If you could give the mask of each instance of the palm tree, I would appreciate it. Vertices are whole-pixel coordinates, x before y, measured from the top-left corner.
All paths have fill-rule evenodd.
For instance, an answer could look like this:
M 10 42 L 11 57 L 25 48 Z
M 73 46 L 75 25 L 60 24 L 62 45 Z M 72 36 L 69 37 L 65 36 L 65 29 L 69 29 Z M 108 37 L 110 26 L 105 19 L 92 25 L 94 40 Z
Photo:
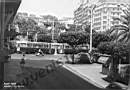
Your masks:
M 129 7 L 125 10 L 123 10 L 124 13 L 125 14 L 120 17 L 122 18 L 114 18 L 114 20 L 117 20 L 121 22 L 121 25 L 115 25 L 111 27 L 110 32 L 110 37 L 111 35 L 116 43 L 119 42 L 123 42 L 127 44 L 129 47 L 130 43 L 130 7 Z M 116 67 L 117 69 L 116 63 L 115 64 L 112 60 L 113 64 L 111 67 L 113 69 L 109 70 L 111 71 L 110 74 L 110 78 L 112 76 L 117 77 L 114 75 L 117 75 L 117 71 Z M 113 59 L 114 61 L 118 61 L 119 59 L 118 55 L 117 57 L 118 57 L 116 60 L 115 56 L 117 55 L 113 55 Z M 112 67 L 116 66 L 115 68 Z
M 121 16 L 121 18 L 114 18 L 114 20 L 118 20 L 122 22 L 122 24 L 120 25 L 116 25 L 111 27 L 111 34 L 112 36 L 116 36 L 115 39 L 117 41 L 122 41 L 120 42 L 124 41 L 122 42 L 128 42 L 128 41 L 130 38 L 130 7 L 128 8 L 126 9 L 128 10 L 124 10 L 125 15 Z

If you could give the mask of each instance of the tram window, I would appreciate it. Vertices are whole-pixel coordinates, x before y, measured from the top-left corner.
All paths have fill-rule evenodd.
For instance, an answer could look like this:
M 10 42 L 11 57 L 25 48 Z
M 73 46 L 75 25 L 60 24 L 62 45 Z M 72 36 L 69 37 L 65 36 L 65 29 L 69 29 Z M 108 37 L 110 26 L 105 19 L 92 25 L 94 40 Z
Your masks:
M 64 47 L 69 48 L 69 46 L 66 46 Z
M 37 47 L 36 46 L 35 42 L 33 45 L 33 48 Z
M 46 44 L 44 44 L 44 48 L 48 48 L 48 45 Z
M 21 43 L 20 47 L 21 46 L 22 47 L 26 47 L 26 43 Z
M 29 43 L 28 42 L 27 47 L 32 47 L 32 45 L 33 44 Z
M 42 44 L 38 44 L 38 47 L 41 48 L 42 48 Z

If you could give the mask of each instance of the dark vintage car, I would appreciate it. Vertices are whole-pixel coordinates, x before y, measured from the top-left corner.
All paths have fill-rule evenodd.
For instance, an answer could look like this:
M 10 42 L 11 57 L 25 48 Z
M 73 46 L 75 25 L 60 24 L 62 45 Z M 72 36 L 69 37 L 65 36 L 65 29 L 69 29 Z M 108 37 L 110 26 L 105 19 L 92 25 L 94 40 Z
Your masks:
M 88 53 L 81 52 L 77 54 L 75 58 L 75 61 L 78 63 L 85 63 L 89 64 L 93 63 L 93 60 L 90 59 L 90 54 Z

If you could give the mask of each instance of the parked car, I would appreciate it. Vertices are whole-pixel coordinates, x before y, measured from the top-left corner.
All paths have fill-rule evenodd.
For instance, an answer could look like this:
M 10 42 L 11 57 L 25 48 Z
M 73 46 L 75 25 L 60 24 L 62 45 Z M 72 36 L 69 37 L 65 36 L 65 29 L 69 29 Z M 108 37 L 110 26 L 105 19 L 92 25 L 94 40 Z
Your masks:
M 85 63 L 90 64 L 94 62 L 90 59 L 90 54 L 88 53 L 80 52 L 82 53 L 78 53 L 75 59 L 76 59 L 77 63 Z

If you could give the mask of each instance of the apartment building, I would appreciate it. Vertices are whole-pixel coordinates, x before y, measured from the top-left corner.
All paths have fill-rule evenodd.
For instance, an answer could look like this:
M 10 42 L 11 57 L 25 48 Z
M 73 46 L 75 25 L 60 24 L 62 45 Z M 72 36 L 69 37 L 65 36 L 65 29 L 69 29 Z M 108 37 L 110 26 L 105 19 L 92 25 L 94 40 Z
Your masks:
M 74 11 L 74 23 L 77 24 L 90 24 L 91 18 L 91 12 L 90 11 L 94 5 L 99 1 L 97 0 L 83 0 L 85 1 L 81 1 L 81 3 L 78 8 Z
M 91 0 L 89 0 L 85 3 L 80 5 L 74 12 L 74 23 L 77 24 L 88 25 L 92 24 L 92 29 L 96 30 L 97 31 L 104 31 L 110 29 L 111 26 L 120 24 L 122 23 L 116 20 L 113 20 L 113 18 L 119 17 L 120 19 L 121 15 L 125 14 L 123 12 L 123 11 L 125 8 L 124 6 L 130 2 L 127 0 L 127 2 L 125 1 L 124 3 L 123 0 L 99 0 L 95 1 Z M 95 7 L 92 11 L 92 9 L 95 5 Z M 96 4 L 93 4 L 94 3 Z
M 74 12 L 74 24 L 87 24 L 90 20 L 90 11 L 89 10 L 90 6 L 81 4 L 78 8 L 78 10 L 77 8 Z
M 123 12 L 121 7 L 120 4 L 116 3 L 102 2 L 104 3 L 100 3 L 96 5 L 96 7 L 93 12 L 93 16 L 92 21 L 93 19 L 92 25 L 93 23 L 93 29 L 97 31 L 104 31 L 110 29 L 111 26 L 121 24 L 121 22 L 117 20 L 112 19 L 115 18 L 120 18 L 121 16 L 122 14 L 123 16 Z

